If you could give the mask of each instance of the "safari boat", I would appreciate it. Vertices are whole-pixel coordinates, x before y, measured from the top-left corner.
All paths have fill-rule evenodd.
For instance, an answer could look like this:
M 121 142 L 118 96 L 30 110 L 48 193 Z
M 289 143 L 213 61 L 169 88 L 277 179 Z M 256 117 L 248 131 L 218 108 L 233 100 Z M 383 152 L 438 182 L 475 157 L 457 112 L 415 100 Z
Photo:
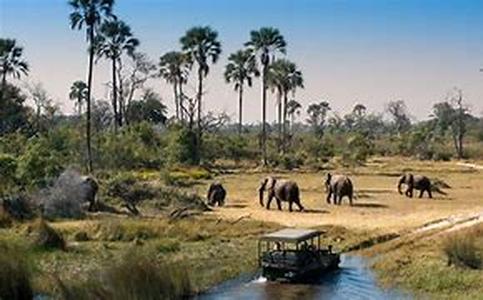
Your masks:
M 320 243 L 320 236 L 322 232 L 315 230 L 287 228 L 275 232 L 264 235 L 259 239 L 258 246 L 258 254 L 259 266 L 261 267 L 263 276 L 270 280 L 277 280 L 294 282 L 309 281 L 314 280 L 327 271 L 338 268 L 340 260 L 339 254 L 333 253 L 332 246 L 322 249 Z

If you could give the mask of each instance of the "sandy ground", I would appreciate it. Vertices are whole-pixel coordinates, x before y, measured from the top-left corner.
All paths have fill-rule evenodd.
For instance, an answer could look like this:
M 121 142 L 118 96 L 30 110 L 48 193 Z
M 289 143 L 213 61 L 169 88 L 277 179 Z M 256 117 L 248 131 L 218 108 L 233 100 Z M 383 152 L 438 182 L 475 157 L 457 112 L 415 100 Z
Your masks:
M 228 192 L 227 206 L 221 208 L 217 208 L 211 213 L 221 218 L 236 219 L 243 217 L 279 223 L 286 226 L 310 227 L 322 225 L 339 225 L 349 228 L 373 231 L 390 232 L 408 229 L 415 229 L 429 223 L 444 219 L 456 217 L 466 218 L 483 212 L 483 171 L 467 165 L 459 165 L 455 163 L 419 163 L 409 166 L 417 173 L 427 174 L 431 178 L 438 178 L 449 184 L 451 188 L 445 190 L 449 195 L 434 194 L 433 199 L 423 198 L 414 198 L 410 199 L 398 194 L 396 189 L 397 177 L 397 170 L 405 168 L 412 162 L 398 162 L 384 163 L 382 168 L 376 165 L 356 171 L 351 175 L 355 188 L 357 197 L 354 202 L 354 206 L 350 207 L 346 199 L 342 206 L 327 205 L 325 199 L 326 195 L 323 186 L 324 172 L 271 174 L 280 177 L 289 178 L 297 182 L 301 190 L 301 200 L 307 211 L 289 213 L 287 203 L 283 203 L 283 211 L 278 211 L 274 200 L 270 211 L 260 206 L 257 196 L 257 188 L 260 181 L 266 174 L 237 174 L 222 176 L 221 180 Z M 396 171 L 387 172 L 388 167 Z

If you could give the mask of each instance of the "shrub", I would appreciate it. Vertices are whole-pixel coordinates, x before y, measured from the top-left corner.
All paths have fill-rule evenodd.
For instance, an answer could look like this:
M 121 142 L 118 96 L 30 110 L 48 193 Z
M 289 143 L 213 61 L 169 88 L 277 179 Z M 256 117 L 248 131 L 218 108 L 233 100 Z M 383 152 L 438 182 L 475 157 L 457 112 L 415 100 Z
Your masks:
M 158 195 L 157 195 L 154 206 L 159 209 L 165 209 L 169 207 L 180 207 L 197 210 L 205 211 L 209 209 L 206 204 L 201 197 L 194 193 L 188 193 L 180 190 L 176 188 L 168 187 L 164 187 L 159 189 Z
M 187 298 L 191 293 L 191 284 L 188 274 L 185 269 L 177 265 L 159 262 L 153 254 L 140 253 L 139 251 L 131 250 L 120 258 L 96 273 L 91 274 L 85 282 L 68 284 L 61 283 L 61 291 L 65 299 L 91 299 L 95 298 L 108 299 L 178 299 Z
M 147 199 L 151 199 L 156 196 L 156 191 L 146 183 L 139 183 L 136 179 L 134 175 L 128 173 L 124 173 L 114 177 L 108 181 L 107 186 L 107 194 L 110 196 L 119 198 L 125 202 L 135 204 Z
M 10 242 L 0 241 L 0 299 L 33 299 L 32 280 L 32 271 L 28 263 L 29 259 L 23 250 L 16 246 L 12 246 Z
M 59 233 L 53 228 L 49 225 L 47 223 L 44 219 L 40 219 L 34 223 L 30 231 L 29 235 L 31 239 L 33 246 L 42 249 L 58 249 L 65 250 L 65 242 L 61 234 Z
M 18 158 L 19 163 L 18 166 L 19 176 L 23 183 L 28 185 L 45 186 L 48 184 L 49 180 L 58 176 L 61 172 L 63 168 L 61 163 L 62 159 L 62 155 L 53 148 L 51 148 L 48 142 L 45 138 L 38 138 L 38 139 L 29 143 L 26 152 Z
M 361 134 L 356 134 L 349 137 L 348 140 L 347 150 L 345 150 L 342 156 L 343 162 L 348 165 L 359 164 L 364 163 L 367 159 L 370 154 L 372 154 L 373 144 L 371 140 L 367 137 L 366 137 Z
M 17 162 L 13 156 L 12 155 L 4 154 L 0 153 L 0 191 L 4 190 L 11 185 L 15 184 L 16 178 Z
M 9 195 L 11 196 L 6 196 L 2 198 L 2 208 L 5 214 L 7 214 L 13 218 L 19 220 L 24 220 L 33 218 L 35 215 L 35 210 L 34 206 L 32 202 L 29 198 L 24 195 Z
M 482 251 L 478 247 L 472 232 L 467 232 L 463 233 L 457 233 L 453 234 L 446 238 L 443 244 L 443 250 L 447 257 L 448 261 L 448 265 L 454 264 L 458 266 L 464 267 L 468 267 L 473 269 L 477 269 L 481 268 L 482 264 L 482 259 L 480 251 Z
M 167 156 L 170 163 L 175 164 L 177 163 L 190 165 L 194 165 L 198 163 L 198 160 L 196 146 L 196 136 L 195 132 L 191 131 L 187 128 L 181 127 L 173 127 L 169 130 L 168 139 Z

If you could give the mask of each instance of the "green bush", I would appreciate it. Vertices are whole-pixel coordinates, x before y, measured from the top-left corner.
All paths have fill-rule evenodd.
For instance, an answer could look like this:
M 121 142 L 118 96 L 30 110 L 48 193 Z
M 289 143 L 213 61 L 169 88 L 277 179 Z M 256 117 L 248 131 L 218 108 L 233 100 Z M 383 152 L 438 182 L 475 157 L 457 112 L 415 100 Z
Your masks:
M 0 245 L 0 299 L 33 299 L 32 279 L 33 277 L 31 268 L 29 264 L 29 258 L 25 252 L 17 246 L 12 245 L 11 241 L 1 240 Z
M 0 195 L 11 186 L 15 185 L 16 179 L 17 161 L 12 155 L 0 153 Z
M 356 134 L 349 137 L 347 143 L 347 149 L 343 153 L 342 158 L 344 163 L 350 165 L 359 164 L 363 163 L 367 160 L 368 156 L 372 154 L 373 147 L 374 147 L 372 142 L 369 138 L 364 136 L 360 134 Z
M 137 250 L 131 250 L 117 260 L 108 264 L 105 268 L 89 275 L 86 281 L 66 283 L 60 281 L 61 291 L 65 299 L 124 299 L 128 300 L 135 299 L 178 299 L 187 298 L 192 292 L 190 280 L 186 269 L 177 265 L 160 262 L 153 253 L 141 253 Z
M 479 249 L 476 243 L 475 238 L 472 231 L 464 233 L 457 233 L 453 234 L 446 239 L 443 244 L 443 251 L 446 255 L 448 260 L 448 265 L 454 264 L 458 266 L 464 267 L 468 267 L 474 269 L 478 269 L 482 267 L 482 263 L 483 259 L 481 255 L 483 249 Z
M 191 131 L 187 128 L 181 127 L 176 127 L 174 126 L 169 129 L 168 137 L 167 156 L 170 163 L 175 164 L 181 164 L 194 165 L 198 163 L 198 160 L 196 148 L 196 136 L 195 132 Z
M 32 141 L 28 144 L 27 149 L 23 155 L 19 157 L 18 171 L 20 179 L 22 180 L 23 184 L 29 185 L 44 186 L 52 179 L 58 176 L 63 169 L 62 160 L 63 162 L 63 154 L 51 147 L 50 143 L 44 138 L 39 138 L 34 141 Z

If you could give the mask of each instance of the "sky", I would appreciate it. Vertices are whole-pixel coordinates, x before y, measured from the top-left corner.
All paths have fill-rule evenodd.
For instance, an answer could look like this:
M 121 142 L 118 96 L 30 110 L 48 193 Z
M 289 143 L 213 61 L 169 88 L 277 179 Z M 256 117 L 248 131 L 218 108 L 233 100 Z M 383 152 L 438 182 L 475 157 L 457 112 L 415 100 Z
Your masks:
M 141 42 L 139 49 L 157 63 L 163 53 L 180 48 L 179 39 L 189 27 L 206 24 L 218 31 L 223 50 L 220 60 L 212 67 L 205 84 L 204 111 L 227 112 L 236 121 L 237 95 L 232 86 L 224 81 L 223 72 L 229 54 L 241 48 L 248 39 L 250 31 L 265 26 L 272 26 L 279 29 L 288 43 L 287 58 L 297 63 L 304 76 L 305 88 L 297 91 L 296 98 L 306 109 L 311 102 L 329 101 L 333 110 L 342 115 L 350 111 L 356 103 L 363 103 L 371 111 L 382 112 L 389 101 L 403 99 L 415 121 L 428 118 L 433 104 L 444 99 L 448 91 L 455 87 L 461 88 L 472 113 L 483 116 L 483 72 L 478 72 L 483 66 L 483 0 L 258 0 L 117 0 L 114 10 L 119 17 L 130 25 L 134 34 Z M 24 80 L 33 83 L 40 82 L 65 113 L 73 113 L 73 103 L 68 98 L 69 88 L 73 81 L 86 78 L 87 55 L 84 31 L 71 31 L 68 16 L 71 10 L 66 0 L 0 0 L 0 37 L 16 38 L 31 66 L 30 76 Z M 244 121 L 248 123 L 259 122 L 261 113 L 260 82 L 255 80 L 253 87 L 245 90 Z M 105 84 L 110 80 L 110 65 L 101 59 L 94 68 L 94 98 L 107 98 L 108 92 Z M 173 105 L 172 88 L 157 78 L 147 84 L 160 94 L 172 113 Z M 270 94 L 268 120 L 275 119 L 275 96 Z M 196 83 L 194 73 L 186 91 L 194 94 Z

